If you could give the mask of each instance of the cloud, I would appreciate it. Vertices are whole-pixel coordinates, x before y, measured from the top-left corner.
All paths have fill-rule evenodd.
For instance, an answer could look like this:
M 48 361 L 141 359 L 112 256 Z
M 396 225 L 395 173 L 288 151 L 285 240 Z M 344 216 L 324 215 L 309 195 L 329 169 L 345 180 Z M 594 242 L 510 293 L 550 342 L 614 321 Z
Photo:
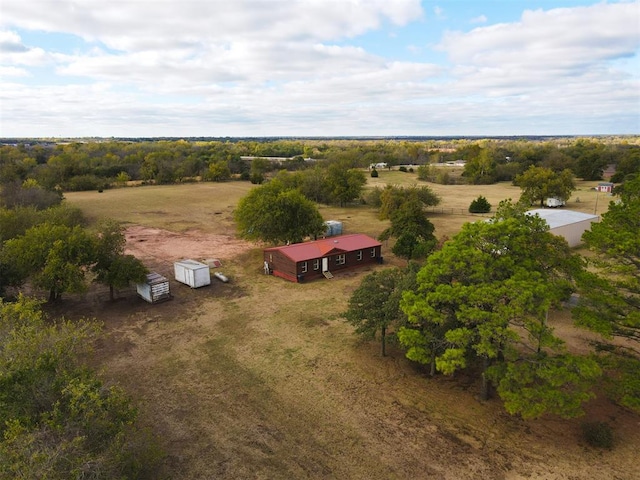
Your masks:
M 479 16 L 472 18 L 470 21 L 471 24 L 475 24 L 486 23 L 488 20 L 486 16 L 484 15 L 479 15 Z
M 27 70 L 20 68 L 10 66 L 8 67 L 0 66 L 0 77 L 26 77 L 30 76 Z
M 70 1 L 42 1 L 35 2 L 13 2 L 3 6 L 3 23 L 33 30 L 70 32 L 91 41 L 100 41 L 110 48 L 121 51 L 133 51 L 155 49 L 178 45 L 193 46 L 200 44 L 223 44 L 236 41 L 322 41 L 341 38 L 350 38 L 377 28 L 385 21 L 402 26 L 422 16 L 420 0 L 399 0 L 392 2 L 384 0 L 352 0 L 347 2 L 340 0 L 235 0 L 231 2 L 220 0 L 205 1 L 143 0 L 132 2 L 105 2 L 101 0 L 86 0 L 81 3 Z
M 10 31 L 0 31 L 0 66 L 7 68 L 18 65 L 25 66 L 42 66 L 51 63 L 53 60 L 51 55 L 41 48 L 32 48 L 24 45 L 21 38 L 16 32 Z
M 3 135 L 102 135 L 106 136 L 347 135 L 442 135 L 566 133 L 624 133 L 640 131 L 637 59 L 639 2 L 601 3 L 588 7 L 525 11 L 517 21 L 444 33 L 433 53 L 433 41 L 414 33 L 413 58 L 446 58 L 443 64 L 398 60 L 402 55 L 374 53 L 362 39 L 373 33 L 388 41 L 390 30 L 403 39 L 401 26 L 419 22 L 424 14 L 419 0 L 275 0 L 199 1 L 140 0 L 125 2 L 41 0 L 3 3 L 0 39 L 2 117 L 11 119 L 11 125 L 2 125 Z M 55 52 L 44 43 L 26 44 L 27 30 L 62 33 L 85 41 Z M 440 20 L 438 28 L 444 25 L 444 11 L 436 7 Z
M 7 53 L 22 53 L 28 51 L 28 48 L 22 44 L 20 36 L 16 33 L 11 31 L 0 31 L 0 52 Z
M 638 28 L 640 2 L 610 4 L 602 3 L 593 6 L 564 9 L 525 11 L 519 22 L 500 24 L 475 29 L 470 32 L 451 32 L 446 34 L 438 48 L 447 52 L 453 62 L 488 67 L 538 69 L 561 69 L 568 73 L 583 70 L 596 63 L 617 58 L 636 55 L 640 44 L 640 32 Z

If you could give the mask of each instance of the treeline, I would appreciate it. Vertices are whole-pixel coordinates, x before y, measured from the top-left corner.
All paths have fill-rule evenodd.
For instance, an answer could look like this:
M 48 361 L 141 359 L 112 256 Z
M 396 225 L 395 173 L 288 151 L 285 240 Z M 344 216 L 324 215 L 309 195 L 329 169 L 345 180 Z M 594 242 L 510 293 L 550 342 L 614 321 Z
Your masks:
M 514 139 L 457 139 L 416 141 L 399 139 L 391 140 L 312 139 L 300 140 L 231 140 L 199 141 L 173 140 L 138 141 L 104 140 L 58 144 L 42 142 L 8 144 L 0 147 L 0 178 L 3 184 L 14 182 L 19 184 L 31 178 L 48 191 L 98 190 L 132 181 L 162 184 L 199 180 L 222 181 L 234 178 L 260 183 L 268 171 L 284 169 L 294 171 L 310 168 L 317 162 L 339 162 L 351 168 L 365 168 L 372 164 L 385 163 L 390 167 L 398 165 L 427 165 L 460 160 L 466 162 L 463 176 L 468 183 L 489 183 L 512 180 L 531 166 L 539 166 L 559 171 L 569 168 L 576 177 L 588 180 L 598 180 L 608 165 L 615 165 L 617 171 L 612 181 L 619 182 L 627 175 L 640 170 L 640 145 L 632 138 L 569 138 L 534 141 Z M 246 157 L 260 157 L 256 161 Z M 270 156 L 274 161 L 264 160 Z

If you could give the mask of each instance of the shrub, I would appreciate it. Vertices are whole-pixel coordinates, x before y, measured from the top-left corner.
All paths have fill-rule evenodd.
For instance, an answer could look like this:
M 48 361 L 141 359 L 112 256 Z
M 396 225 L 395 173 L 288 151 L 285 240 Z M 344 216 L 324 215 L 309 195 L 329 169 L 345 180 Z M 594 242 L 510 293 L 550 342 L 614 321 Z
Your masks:
M 400 166 L 399 169 L 399 171 L 403 172 L 407 172 L 407 168 L 404 166 Z
M 603 448 L 611 450 L 613 446 L 613 432 L 611 426 L 605 422 L 586 422 L 582 424 L 582 432 L 584 440 L 591 446 L 599 448 Z
M 263 174 L 258 172 L 255 172 L 250 174 L 250 181 L 252 184 L 261 185 L 264 181 L 265 179 Z
M 375 187 L 366 192 L 363 198 L 364 203 L 373 207 L 378 208 L 383 204 L 381 198 L 383 189 L 379 187 Z
M 451 181 L 449 173 L 445 170 L 439 170 L 437 174 L 435 179 L 435 183 L 441 184 L 444 185 L 448 185 L 452 182 Z
M 417 173 L 418 179 L 424 181 L 428 181 L 430 178 L 430 167 L 427 165 L 419 165 L 417 169 Z
M 84 175 L 80 175 L 72 177 L 65 182 L 62 186 L 63 190 L 70 191 L 79 191 L 102 190 L 109 187 L 108 181 L 93 174 L 88 174 Z
M 377 178 L 379 176 L 378 172 L 374 167 L 371 171 L 370 176 L 373 178 Z
M 472 201 L 469 207 L 469 213 L 488 213 L 491 209 L 491 205 L 484 196 L 479 196 L 478 198 Z

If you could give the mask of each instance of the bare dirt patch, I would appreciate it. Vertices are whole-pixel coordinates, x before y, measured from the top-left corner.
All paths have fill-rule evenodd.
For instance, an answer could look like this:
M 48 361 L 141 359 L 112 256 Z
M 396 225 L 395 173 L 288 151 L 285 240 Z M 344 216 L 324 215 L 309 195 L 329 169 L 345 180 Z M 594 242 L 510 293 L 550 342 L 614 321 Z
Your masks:
M 126 244 L 126 252 L 135 256 L 143 261 L 149 261 L 153 263 L 171 263 L 178 260 L 187 258 L 203 260 L 211 258 L 226 260 L 233 258 L 255 245 L 240 239 L 230 234 L 213 234 L 195 230 L 178 233 L 163 229 L 134 225 L 127 228 L 125 232 Z

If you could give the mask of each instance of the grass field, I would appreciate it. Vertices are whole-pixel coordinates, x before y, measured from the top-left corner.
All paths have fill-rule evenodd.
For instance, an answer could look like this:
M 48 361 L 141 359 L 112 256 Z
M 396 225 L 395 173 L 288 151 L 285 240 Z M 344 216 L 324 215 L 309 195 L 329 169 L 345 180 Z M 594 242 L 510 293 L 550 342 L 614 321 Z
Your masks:
M 611 422 L 618 442 L 613 451 L 596 451 L 585 446 L 580 439 L 580 421 L 548 418 L 528 423 L 506 414 L 498 401 L 479 402 L 477 382 L 463 376 L 429 379 L 392 346 L 388 357 L 380 357 L 378 343 L 361 342 L 339 315 L 362 277 L 376 268 L 339 275 L 330 281 L 295 284 L 262 274 L 260 247 L 254 244 L 223 263 L 223 269 L 232 281 L 194 290 L 171 281 L 174 300 L 153 306 L 137 299 L 132 291 L 121 292 L 121 300 L 109 303 L 107 290 L 97 287 L 84 296 L 68 298 L 63 306 L 69 316 L 94 316 L 104 322 L 107 335 L 98 343 L 94 362 L 107 378 L 123 384 L 140 405 L 142 423 L 156 432 L 167 455 L 162 467 L 162 479 L 546 479 L 638 479 L 637 449 L 640 444 L 639 418 L 598 398 L 587 406 L 587 419 Z M 187 235 L 196 230 L 203 236 L 233 233 L 233 207 L 252 186 L 234 183 L 133 188 L 65 194 L 68 203 L 79 206 L 92 219 L 108 216 L 125 222 Z M 481 193 L 494 205 L 503 198 L 517 198 L 518 190 L 506 184 L 479 187 L 431 185 L 443 198 L 443 207 L 463 210 Z M 343 221 L 346 232 L 380 233 L 386 227 L 367 206 L 341 208 L 321 207 L 323 218 Z M 431 216 L 438 236 L 452 236 L 472 216 L 462 213 L 439 213 Z M 568 312 L 557 312 L 549 319 L 578 345 L 588 348 L 589 336 L 572 328 Z M 568 207 L 594 212 L 596 198 L 590 184 L 580 184 L 580 203 L 572 199 Z M 414 184 L 415 175 L 383 171 L 375 183 Z M 156 257 L 151 267 L 170 275 L 171 261 Z M 385 262 L 402 264 L 384 247 Z M 597 209 L 607 207 L 600 197 Z
M 235 233 L 233 213 L 236 203 L 254 186 L 247 182 L 229 182 L 225 183 L 200 183 L 113 189 L 102 192 L 70 192 L 65 194 L 68 203 L 80 206 L 91 221 L 104 217 L 114 217 L 122 222 L 180 232 L 195 229 L 208 233 Z M 382 170 L 377 178 L 368 178 L 367 188 L 382 187 L 388 184 L 402 186 L 427 185 L 441 197 L 441 203 L 431 211 L 430 219 L 436 228 L 436 237 L 453 236 L 466 221 L 476 221 L 479 217 L 468 213 L 469 203 L 482 194 L 495 209 L 501 200 L 511 199 L 516 202 L 520 195 L 520 189 L 508 182 L 491 185 L 442 185 L 418 181 L 417 174 Z M 319 205 L 320 212 L 325 220 L 338 220 L 343 222 L 345 233 L 359 232 L 376 236 L 389 225 L 377 219 L 377 212 L 365 206 L 348 206 L 343 208 Z M 577 182 L 577 189 L 567 203 L 567 208 L 589 213 L 599 214 L 606 211 L 610 197 L 592 189 L 599 182 Z

